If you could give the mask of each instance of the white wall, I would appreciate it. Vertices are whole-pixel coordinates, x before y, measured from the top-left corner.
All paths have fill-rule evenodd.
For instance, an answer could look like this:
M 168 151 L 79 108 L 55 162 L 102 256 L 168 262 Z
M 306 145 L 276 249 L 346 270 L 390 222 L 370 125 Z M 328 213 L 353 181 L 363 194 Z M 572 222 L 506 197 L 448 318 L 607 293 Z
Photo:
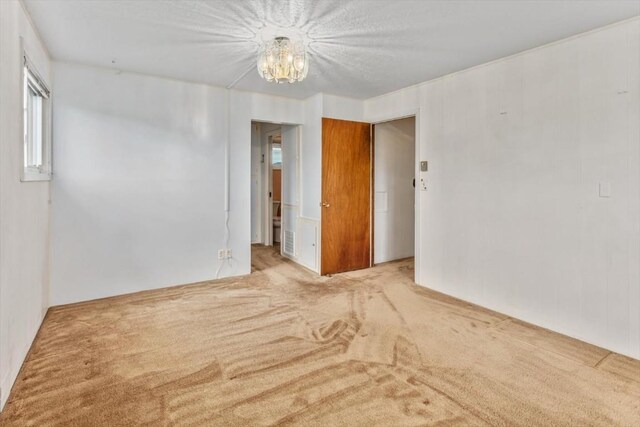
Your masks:
M 364 104 L 362 100 L 326 94 L 322 94 L 322 101 L 323 108 L 322 113 L 322 117 L 354 121 L 364 121 Z
M 251 120 L 300 124 L 305 119 L 301 101 L 207 86 L 74 64 L 55 63 L 54 161 L 57 173 L 53 182 L 52 264 L 51 304 L 55 305 L 216 278 L 219 265 L 217 250 L 229 246 L 234 258 L 220 268 L 220 277 L 250 273 L 251 211 Z M 226 245 L 225 208 L 225 152 L 228 139 L 230 158 L 229 239 Z
M 23 143 L 21 122 L 22 100 L 22 67 L 20 37 L 24 39 L 24 48 L 38 71 L 50 87 L 50 67 L 48 55 L 20 1 L 0 1 L 0 238 L 0 408 L 5 404 L 13 383 L 44 316 L 48 305 L 49 261 L 48 247 L 49 235 L 49 182 L 20 182 Z M 53 87 L 54 100 L 57 93 Z
M 53 204 L 52 277 L 51 301 L 53 305 L 214 278 L 217 266 L 217 249 L 224 247 L 224 144 L 227 128 L 224 90 L 210 87 L 102 69 L 55 63 L 54 160 L 56 171 L 52 192 Z
M 304 100 L 304 124 L 300 128 L 301 140 L 299 157 L 300 169 L 300 212 L 299 221 L 300 231 L 297 241 L 300 263 L 315 272 L 319 272 L 320 260 L 320 209 L 319 205 L 321 196 L 321 156 L 322 152 L 321 139 L 323 107 L 323 94 L 318 94 Z
M 420 284 L 640 359 L 640 19 L 635 19 L 365 102 L 365 117 L 371 120 L 402 114 L 419 108 L 420 160 L 429 160 L 428 190 L 420 193 Z M 599 197 L 599 183 L 611 185 L 611 197 Z
M 375 126 L 374 169 L 374 262 L 379 263 L 414 256 L 415 214 L 415 193 L 413 185 L 415 162 L 415 117 L 380 123 Z
M 304 125 L 301 130 L 302 134 L 301 155 L 301 170 L 305 171 L 304 174 L 305 179 L 302 184 L 301 193 L 301 215 L 306 218 L 320 222 L 321 176 L 321 169 L 322 141 L 321 137 L 322 127 L 323 101 L 323 95 L 319 94 L 305 100 L 305 112 Z

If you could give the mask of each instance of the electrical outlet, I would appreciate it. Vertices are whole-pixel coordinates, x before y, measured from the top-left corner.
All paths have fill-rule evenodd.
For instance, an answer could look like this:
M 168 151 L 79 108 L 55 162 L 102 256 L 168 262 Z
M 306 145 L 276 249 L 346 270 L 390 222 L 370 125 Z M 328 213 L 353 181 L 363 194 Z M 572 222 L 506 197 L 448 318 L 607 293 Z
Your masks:
M 231 259 L 232 257 L 232 250 L 230 249 L 219 249 L 218 252 L 218 260 L 222 260 Z

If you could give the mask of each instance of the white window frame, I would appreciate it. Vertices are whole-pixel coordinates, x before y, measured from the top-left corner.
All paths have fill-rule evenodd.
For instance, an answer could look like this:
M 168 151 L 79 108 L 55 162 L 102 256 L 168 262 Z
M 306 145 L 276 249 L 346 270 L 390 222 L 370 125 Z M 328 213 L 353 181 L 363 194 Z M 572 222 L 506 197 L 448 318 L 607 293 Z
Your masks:
M 23 50 L 22 61 L 23 65 L 22 70 L 22 80 L 23 86 L 21 107 L 22 111 L 21 118 L 23 134 L 21 150 L 21 175 L 20 179 L 22 182 L 45 181 L 51 180 L 52 173 L 51 160 L 51 133 L 51 93 L 48 87 L 27 55 Z M 40 142 L 39 165 L 27 165 L 28 157 L 27 152 L 31 146 L 30 141 L 34 133 L 27 128 L 28 122 L 30 117 L 28 104 L 30 91 L 36 93 L 41 100 L 39 107 L 42 123 L 39 136 Z

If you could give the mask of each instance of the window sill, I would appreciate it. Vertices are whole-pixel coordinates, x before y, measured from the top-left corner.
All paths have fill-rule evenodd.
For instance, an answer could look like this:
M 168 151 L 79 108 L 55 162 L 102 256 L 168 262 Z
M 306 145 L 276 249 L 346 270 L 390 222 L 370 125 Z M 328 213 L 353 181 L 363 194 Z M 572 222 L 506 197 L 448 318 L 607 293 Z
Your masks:
M 46 172 L 32 171 L 25 170 L 20 180 L 22 182 L 36 182 L 51 181 L 52 175 Z

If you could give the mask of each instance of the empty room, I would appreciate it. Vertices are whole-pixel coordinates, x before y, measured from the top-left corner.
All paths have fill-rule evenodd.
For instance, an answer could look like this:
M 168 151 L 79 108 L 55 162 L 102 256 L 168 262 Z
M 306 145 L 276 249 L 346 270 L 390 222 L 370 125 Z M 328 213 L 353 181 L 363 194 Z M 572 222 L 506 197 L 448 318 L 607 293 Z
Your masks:
M 0 0 L 0 426 L 640 426 L 640 0 Z

